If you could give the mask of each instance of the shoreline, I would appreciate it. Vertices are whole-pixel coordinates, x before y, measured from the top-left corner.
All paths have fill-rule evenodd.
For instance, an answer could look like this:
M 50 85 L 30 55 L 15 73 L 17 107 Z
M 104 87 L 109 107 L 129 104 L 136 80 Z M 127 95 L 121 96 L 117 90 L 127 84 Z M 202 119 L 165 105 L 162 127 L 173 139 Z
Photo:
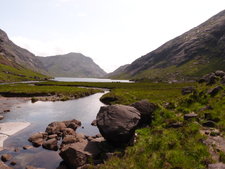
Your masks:
M 11 136 L 24 129 L 31 125 L 31 123 L 27 122 L 3 122 L 5 123 L 0 123 L 0 150 L 1 152 L 4 148 L 4 141 L 10 136 Z

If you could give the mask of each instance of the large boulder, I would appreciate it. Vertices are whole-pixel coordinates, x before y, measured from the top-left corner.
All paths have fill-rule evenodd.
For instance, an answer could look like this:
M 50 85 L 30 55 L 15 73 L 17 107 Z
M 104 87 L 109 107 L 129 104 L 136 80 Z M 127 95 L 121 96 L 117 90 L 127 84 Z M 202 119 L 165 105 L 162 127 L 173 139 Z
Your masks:
M 137 109 L 140 113 L 141 114 L 141 118 L 139 124 L 146 124 L 150 123 L 150 122 L 152 119 L 152 114 L 157 108 L 157 106 L 155 104 L 151 103 L 147 100 L 143 100 L 132 104 L 131 106 L 132 106 Z
M 101 107 L 99 112 L 98 112 L 96 120 L 97 122 L 97 126 L 100 132 L 105 139 L 115 145 L 120 146 L 128 143 L 133 136 L 138 124 L 141 117 L 140 112 L 135 108 L 130 106 L 118 105 L 110 105 L 112 106 Z
M 104 143 L 104 139 L 97 138 L 100 140 L 96 140 L 88 141 L 87 139 L 83 138 L 77 142 L 70 144 L 66 143 L 63 143 L 61 150 L 59 154 L 65 162 L 70 168 L 77 168 L 85 165 L 91 162 L 91 163 L 96 164 L 100 161 L 102 162 L 102 158 L 103 152 L 100 148 L 101 147 L 100 145 L 103 141 Z M 72 142 L 72 138 L 68 138 L 71 139 Z

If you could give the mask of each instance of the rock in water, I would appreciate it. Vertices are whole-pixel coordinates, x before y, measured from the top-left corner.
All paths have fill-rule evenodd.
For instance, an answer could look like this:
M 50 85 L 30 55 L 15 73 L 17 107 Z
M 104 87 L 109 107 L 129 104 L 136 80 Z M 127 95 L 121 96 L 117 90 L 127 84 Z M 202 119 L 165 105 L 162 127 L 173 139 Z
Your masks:
M 103 148 L 105 144 L 101 142 L 104 142 L 104 139 L 99 138 L 95 139 L 92 141 L 88 141 L 88 140 L 84 138 L 82 139 L 81 139 L 77 142 L 70 144 L 71 143 L 68 144 L 62 143 L 61 148 L 61 150 L 59 154 L 65 162 L 70 168 L 77 168 L 85 165 L 91 162 L 91 163 L 96 164 L 100 161 L 102 162 L 102 158 L 103 152 L 100 148 L 100 147 Z
M 157 108 L 157 106 L 155 104 L 151 103 L 147 100 L 143 100 L 132 104 L 131 106 L 132 106 L 137 109 L 140 113 L 141 114 L 141 118 L 139 124 L 146 124 L 150 123 L 150 122 L 152 119 L 152 114 Z
M 98 112 L 96 120 L 97 122 L 97 126 L 100 132 L 105 139 L 115 145 L 120 146 L 124 144 L 127 144 L 133 136 L 138 124 L 141 117 L 140 112 L 135 108 L 130 106 L 118 105 L 110 105 L 112 106 L 101 107 L 99 112 Z
M 54 122 L 50 123 L 46 129 L 46 132 L 49 134 L 57 134 L 62 131 L 62 130 L 66 128 L 66 127 L 65 123 L 61 122 Z
M 0 169 L 14 169 L 8 166 L 2 162 L 0 160 Z
M 39 132 L 40 133 L 36 133 L 31 136 L 28 140 L 29 141 L 34 145 L 32 146 L 38 147 L 42 145 L 44 141 L 44 140 L 47 136 L 47 133 Z
M 93 126 L 97 126 L 97 124 L 96 120 L 93 120 L 91 124 Z
M 1 160 L 4 162 L 5 162 L 9 161 L 12 157 L 12 155 L 8 154 L 4 154 L 1 156 Z
M 52 139 L 47 140 L 43 142 L 42 147 L 43 145 L 43 148 L 50 150 L 58 151 L 56 150 L 58 150 L 58 146 L 57 143 L 58 143 L 56 138 L 52 138 Z

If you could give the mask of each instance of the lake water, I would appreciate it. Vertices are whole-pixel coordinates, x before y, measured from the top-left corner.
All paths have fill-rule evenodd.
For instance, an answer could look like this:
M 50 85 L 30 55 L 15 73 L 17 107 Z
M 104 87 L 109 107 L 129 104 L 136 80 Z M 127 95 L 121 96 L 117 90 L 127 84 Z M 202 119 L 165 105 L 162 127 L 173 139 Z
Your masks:
M 52 80 L 57 81 L 72 82 L 114 82 L 129 83 L 133 83 L 132 81 L 126 80 L 116 80 L 108 79 L 92 78 L 80 78 L 64 77 L 56 77 Z
M 55 102 L 45 102 L 39 101 L 35 103 L 28 102 L 17 105 L 12 108 L 10 112 L 5 114 L 5 118 L 1 122 L 11 122 L 20 121 L 18 122 L 26 121 L 31 123 L 32 125 L 18 133 L 8 138 L 4 143 L 4 148 L 8 148 L 0 153 L 0 154 L 7 153 L 12 154 L 17 164 L 14 168 L 18 169 L 23 168 L 27 165 L 32 165 L 36 167 L 51 169 L 55 169 L 59 164 L 61 160 L 57 152 L 46 150 L 40 147 L 27 150 L 22 150 L 22 146 L 31 144 L 27 140 L 31 134 L 36 133 L 34 132 L 44 131 L 48 124 L 54 121 L 61 121 L 75 119 L 82 121 L 83 130 L 81 127 L 77 129 L 77 132 L 83 133 L 87 135 L 94 135 L 99 133 L 97 127 L 91 126 L 91 122 L 95 119 L 98 112 L 101 106 L 105 105 L 99 101 L 100 97 L 105 93 L 98 93 L 84 98 L 62 102 L 61 101 Z M 9 149 L 17 147 L 21 150 L 19 152 L 15 152 Z

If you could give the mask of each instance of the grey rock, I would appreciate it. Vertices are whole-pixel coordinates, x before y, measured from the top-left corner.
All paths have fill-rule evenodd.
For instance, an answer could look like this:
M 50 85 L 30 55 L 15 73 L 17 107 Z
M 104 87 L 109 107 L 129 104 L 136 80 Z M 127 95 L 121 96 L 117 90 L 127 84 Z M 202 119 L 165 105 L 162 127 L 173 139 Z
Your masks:
M 0 115 L 0 120 L 4 119 L 4 116 Z
M 190 87 L 186 87 L 182 88 L 181 92 L 183 96 L 184 95 L 190 94 L 196 92 L 196 89 L 192 86 L 188 86 Z
M 132 137 L 133 137 L 135 129 L 137 128 L 140 118 L 140 112 L 135 108 L 130 106 L 118 105 L 110 105 L 112 106 L 101 107 L 99 112 L 98 112 L 96 120 L 97 120 L 97 126 L 100 132 L 105 139 L 110 142 L 116 145 L 120 146 L 124 144 L 127 144 Z
M 68 121 L 64 121 L 65 124 L 67 128 L 73 128 L 71 129 L 75 130 L 79 127 L 81 126 L 81 122 L 75 119 Z
M 38 167 L 30 166 L 28 164 L 28 167 L 27 165 L 25 169 L 46 169 L 44 168 L 36 168 Z
M 198 115 L 194 113 L 188 113 L 190 114 L 185 114 L 184 116 L 184 120 L 195 119 L 199 116 Z
M 12 160 L 12 155 L 8 154 L 4 154 L 1 156 L 1 160 L 4 162 L 6 162 L 10 160 L 11 158 Z
M 0 162 L 0 169 L 14 169 L 10 167 L 5 164 L 1 161 Z
M 42 132 L 38 132 L 40 133 L 36 133 L 31 136 L 28 140 L 29 141 L 34 145 L 32 146 L 38 147 L 42 145 L 44 141 L 44 140 L 47 136 L 47 133 L 43 132 L 45 133 Z
M 201 124 L 205 127 L 212 127 L 212 128 L 216 127 L 216 123 L 213 121 L 208 121 Z
M 97 126 L 97 121 L 95 120 L 93 120 L 91 124 L 93 126 Z
M 10 165 L 14 166 L 18 163 L 16 161 L 12 161 L 11 160 Z
M 68 135 L 76 135 L 76 132 L 71 128 L 65 128 L 62 133 L 63 138 L 64 137 Z
M 218 94 L 223 88 L 220 86 L 216 86 L 218 87 L 213 88 L 208 91 L 208 94 L 213 97 L 214 96 Z
M 225 85 L 225 77 L 224 75 L 221 79 L 221 84 Z
M 221 77 L 225 76 L 225 72 L 221 70 L 217 70 L 215 73 L 215 75 Z
M 42 143 L 43 148 L 50 150 L 52 150 L 57 151 L 58 149 L 58 144 L 57 139 L 53 138 L 48 140 L 47 140 L 43 142 L 43 145 Z
M 183 127 L 183 123 L 181 122 L 175 122 L 167 125 L 169 126 L 167 127 L 172 128 L 178 128 Z
M 223 163 L 216 163 L 214 164 L 210 164 L 208 165 L 208 169 L 225 169 L 225 164 Z
M 30 145 L 26 145 L 22 147 L 24 148 L 22 149 L 27 150 L 32 148 L 34 147 Z
M 62 130 L 66 128 L 66 127 L 65 123 L 61 122 L 53 122 L 51 123 L 47 126 L 46 131 L 49 135 L 56 134 L 57 134 L 62 131 Z
M 52 139 L 53 138 L 57 139 L 58 137 L 58 135 L 56 134 L 51 134 L 53 135 L 48 135 L 48 139 Z
M 139 124 L 149 124 L 152 119 L 152 114 L 157 108 L 157 106 L 155 104 L 151 103 L 147 100 L 141 100 L 141 101 L 134 103 L 130 106 L 132 106 L 137 109 L 140 113 L 141 114 L 141 118 L 139 122 Z
M 78 142 L 78 138 L 76 136 L 72 135 L 67 135 L 63 138 L 62 143 L 63 144 L 69 144 L 73 143 Z

